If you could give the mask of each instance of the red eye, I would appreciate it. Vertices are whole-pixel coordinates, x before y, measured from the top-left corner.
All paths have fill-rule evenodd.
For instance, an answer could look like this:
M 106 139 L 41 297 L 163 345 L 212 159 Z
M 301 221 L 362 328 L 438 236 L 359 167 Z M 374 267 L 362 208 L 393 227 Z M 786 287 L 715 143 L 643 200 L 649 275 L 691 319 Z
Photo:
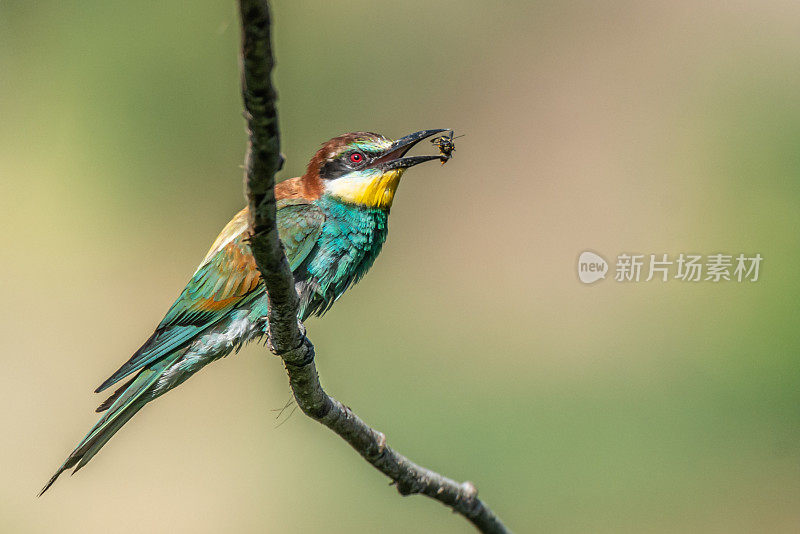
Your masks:
M 358 164 L 362 163 L 364 160 L 364 155 L 359 152 L 354 152 L 350 154 L 349 159 L 351 163 Z

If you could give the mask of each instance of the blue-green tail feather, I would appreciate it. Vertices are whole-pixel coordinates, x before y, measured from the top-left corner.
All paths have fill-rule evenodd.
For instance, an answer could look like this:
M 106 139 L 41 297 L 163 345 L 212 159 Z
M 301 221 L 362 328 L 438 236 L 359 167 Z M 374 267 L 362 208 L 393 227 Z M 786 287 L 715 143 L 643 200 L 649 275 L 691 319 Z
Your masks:
M 162 375 L 181 355 L 183 351 L 178 351 L 161 360 L 150 367 L 143 369 L 130 381 L 118 390 L 98 408 L 109 409 L 97 422 L 48 481 L 40 492 L 39 497 L 48 489 L 64 471 L 74 467 L 76 472 L 88 463 L 91 458 L 102 448 L 121 427 L 146 404 L 155 397 L 151 393 L 156 382 Z

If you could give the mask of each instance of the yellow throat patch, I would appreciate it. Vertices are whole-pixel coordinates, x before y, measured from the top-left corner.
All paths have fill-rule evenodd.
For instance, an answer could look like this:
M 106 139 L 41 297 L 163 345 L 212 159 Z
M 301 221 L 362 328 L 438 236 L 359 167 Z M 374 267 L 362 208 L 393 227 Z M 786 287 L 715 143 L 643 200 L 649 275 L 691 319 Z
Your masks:
M 331 181 L 325 187 L 327 193 L 345 202 L 362 205 L 371 208 L 386 209 L 390 208 L 401 177 L 405 169 L 394 169 L 382 174 L 371 176 L 348 175 Z

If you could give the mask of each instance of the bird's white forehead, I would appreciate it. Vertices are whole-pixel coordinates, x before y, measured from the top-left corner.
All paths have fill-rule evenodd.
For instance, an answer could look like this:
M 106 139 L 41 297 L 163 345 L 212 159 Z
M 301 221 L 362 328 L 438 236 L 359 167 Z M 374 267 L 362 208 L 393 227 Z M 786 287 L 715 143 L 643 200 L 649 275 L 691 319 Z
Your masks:
M 372 137 L 367 138 L 359 138 L 349 143 L 344 147 L 338 150 L 332 149 L 327 152 L 326 159 L 331 160 L 343 153 L 352 150 L 357 150 L 367 152 L 379 152 L 387 149 L 392 145 L 392 141 L 383 137 L 378 138 Z

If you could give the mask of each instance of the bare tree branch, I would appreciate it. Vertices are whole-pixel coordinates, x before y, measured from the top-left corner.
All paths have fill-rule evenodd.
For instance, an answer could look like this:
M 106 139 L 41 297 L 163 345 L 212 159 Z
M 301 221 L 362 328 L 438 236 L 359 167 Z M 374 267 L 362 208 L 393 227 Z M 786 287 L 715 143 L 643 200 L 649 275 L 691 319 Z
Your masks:
M 274 175 L 282 165 L 276 104 L 276 93 L 272 85 L 271 72 L 274 65 L 270 34 L 271 26 L 269 6 L 267 0 L 239 0 L 242 28 L 242 91 L 249 136 L 245 170 L 246 195 L 250 209 L 251 246 L 270 298 L 268 321 L 270 349 L 283 359 L 296 402 L 305 414 L 328 427 L 345 440 L 368 462 L 391 479 L 402 495 L 423 494 L 441 502 L 464 516 L 483 533 L 504 533 L 509 532 L 495 514 L 478 498 L 475 486 L 469 482 L 459 483 L 415 464 L 388 446 L 384 434 L 371 428 L 343 404 L 326 394 L 320 384 L 314 360 L 314 348 L 297 319 L 299 303 L 293 276 L 278 236 L 276 221 L 276 203 L 274 195 Z

